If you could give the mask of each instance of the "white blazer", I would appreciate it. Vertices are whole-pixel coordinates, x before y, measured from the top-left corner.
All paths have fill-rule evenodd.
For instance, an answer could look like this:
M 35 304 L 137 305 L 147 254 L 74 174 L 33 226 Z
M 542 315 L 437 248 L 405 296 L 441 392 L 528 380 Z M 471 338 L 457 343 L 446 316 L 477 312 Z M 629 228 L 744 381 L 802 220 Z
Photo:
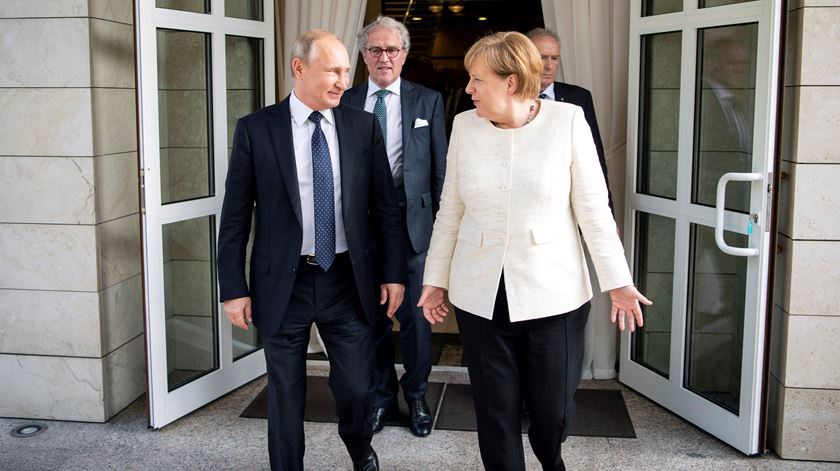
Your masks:
M 503 268 L 511 321 L 528 320 L 566 313 L 579 307 L 593 296 L 578 227 L 583 233 L 597 273 L 599 283 L 604 291 L 633 284 L 632 279 L 608 204 L 607 192 L 591 133 L 581 108 L 567 103 L 542 100 L 540 113 L 530 123 L 518 129 L 500 129 L 471 110 L 455 117 L 447 160 L 447 170 L 440 204 L 426 261 L 423 284 L 447 289 L 450 301 L 461 310 L 491 319 L 496 295 Z

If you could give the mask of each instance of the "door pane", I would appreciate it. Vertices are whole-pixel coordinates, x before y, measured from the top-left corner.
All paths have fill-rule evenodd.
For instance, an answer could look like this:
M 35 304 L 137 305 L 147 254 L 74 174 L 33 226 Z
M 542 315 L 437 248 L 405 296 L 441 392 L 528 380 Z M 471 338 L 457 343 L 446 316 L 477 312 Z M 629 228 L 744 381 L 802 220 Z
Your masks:
M 692 203 L 715 206 L 717 182 L 723 174 L 729 172 L 750 172 L 752 168 L 752 145 L 757 47 L 757 23 L 704 29 L 698 31 L 698 70 L 696 83 L 695 140 L 693 166 Z M 749 185 L 731 185 L 727 190 L 725 205 L 726 209 L 745 213 L 749 211 Z
M 261 39 L 233 36 L 228 35 L 225 39 L 226 47 L 227 116 L 228 156 L 230 154 L 236 121 L 240 118 L 262 107 L 264 102 L 263 69 L 262 53 L 263 43 Z M 235 360 L 261 348 L 262 344 L 255 328 L 250 328 L 246 331 L 233 326 L 232 331 L 233 359 Z M 254 231 L 252 227 L 250 240 L 247 247 L 247 259 L 250 259 L 250 252 L 253 241 Z M 250 267 L 246 266 L 246 274 L 250 272 Z M 257 217 L 255 211 L 252 221 Z
M 157 31 L 159 123 L 161 180 L 161 202 L 165 204 L 210 196 L 214 193 L 213 175 L 212 136 L 210 65 L 210 34 L 160 29 Z
M 190 12 L 203 13 L 210 13 L 210 0 L 156 0 L 156 7 Z
M 642 4 L 642 16 L 650 16 L 683 11 L 682 10 L 683 0 L 644 0 Z
M 263 21 L 263 10 L 262 8 L 263 0 L 225 0 L 225 16 L 250 20 Z
M 713 227 L 692 224 L 690 242 L 689 303 L 687 316 L 686 360 L 684 386 L 715 403 L 737 414 L 739 410 L 747 267 L 748 259 L 725 254 L 717 248 Z M 724 238 L 729 245 L 746 246 L 748 237 L 744 235 L 725 231 Z
M 637 192 L 676 200 L 677 159 L 679 124 L 681 32 L 672 32 L 641 37 L 641 60 L 638 173 L 637 178 Z
M 748 2 L 753 0 L 700 0 L 699 7 L 704 8 L 720 6 L 735 4 Z
M 668 378 L 669 374 L 670 358 L 672 302 L 674 271 L 675 219 L 642 212 L 636 212 L 635 274 L 637 287 L 649 298 L 657 300 L 653 306 L 642 306 L 644 317 L 644 327 L 632 334 L 631 359 Z
M 214 250 L 215 219 L 212 215 L 163 225 L 164 283 L 168 383 L 170 391 L 208 372 L 218 368 L 217 338 L 218 312 L 215 293 Z

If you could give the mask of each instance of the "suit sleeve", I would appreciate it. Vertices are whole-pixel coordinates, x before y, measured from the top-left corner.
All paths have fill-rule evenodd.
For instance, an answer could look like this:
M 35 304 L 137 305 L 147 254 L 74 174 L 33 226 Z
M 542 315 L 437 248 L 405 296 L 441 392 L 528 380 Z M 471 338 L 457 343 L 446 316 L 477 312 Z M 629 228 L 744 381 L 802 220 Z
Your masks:
M 457 169 L 458 153 L 458 138 L 459 130 L 457 116 L 453 126 L 452 134 L 447 157 L 448 168 L 443 187 L 440 203 L 440 209 L 437 213 L 429 248 L 426 259 L 422 285 L 436 286 L 448 290 L 452 260 L 454 253 L 458 233 L 464 213 L 465 207 L 458 191 L 458 181 L 459 177 Z
M 585 90 L 586 99 L 583 108 L 586 120 L 590 128 L 593 139 L 595 143 L 597 153 L 600 165 L 607 188 L 609 207 L 614 216 L 614 209 L 612 196 L 609 188 L 608 171 L 605 159 L 605 153 L 598 125 L 593 102 L 591 93 L 587 90 Z
M 251 228 L 251 222 L 254 205 L 256 186 L 252 148 L 249 135 L 243 121 L 238 120 L 234 134 L 232 149 L 225 186 L 225 193 L 219 227 L 217 265 L 220 291 L 219 292 L 220 301 L 250 296 L 245 276 L 245 265 L 246 249 Z
M 444 109 L 442 97 L 440 93 L 434 92 L 435 97 L 432 116 L 431 131 L 431 170 L 430 175 L 431 179 L 432 201 L 433 213 L 437 213 L 439 209 L 441 195 L 443 187 L 446 171 L 447 140 Z
M 406 284 L 407 278 L 407 271 L 404 247 L 405 243 L 398 200 L 388 159 L 381 131 L 377 120 L 372 118 L 371 137 L 371 173 L 370 208 L 377 239 L 378 259 L 381 265 L 381 283 L 399 283 Z
M 634 284 L 624 255 L 624 251 L 615 229 L 615 224 L 608 207 L 607 190 L 595 159 L 596 149 L 592 142 L 590 128 L 579 110 L 576 110 L 572 120 L 571 204 L 575 218 L 582 232 L 595 267 L 600 287 L 603 291 Z

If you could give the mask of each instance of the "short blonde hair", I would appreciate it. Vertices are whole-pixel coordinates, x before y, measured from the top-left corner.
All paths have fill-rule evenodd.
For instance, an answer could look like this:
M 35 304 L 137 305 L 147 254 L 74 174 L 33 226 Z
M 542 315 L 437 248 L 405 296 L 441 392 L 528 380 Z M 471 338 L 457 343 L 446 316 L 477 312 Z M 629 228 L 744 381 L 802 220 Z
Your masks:
M 293 77 L 294 73 L 293 62 L 295 58 L 300 59 L 303 63 L 308 64 L 312 58 L 314 44 L 319 40 L 326 38 L 333 38 L 340 42 L 340 38 L 333 33 L 325 30 L 315 29 L 305 32 L 295 39 L 291 47 L 289 62 L 289 67 Z
M 536 98 L 540 91 L 540 74 L 543 67 L 540 54 L 533 43 L 523 34 L 516 32 L 498 32 L 482 38 L 472 45 L 465 55 L 464 62 L 465 67 L 469 70 L 471 65 L 479 60 L 485 63 L 490 70 L 502 77 L 512 75 L 516 77 L 518 86 L 513 96 L 527 100 Z

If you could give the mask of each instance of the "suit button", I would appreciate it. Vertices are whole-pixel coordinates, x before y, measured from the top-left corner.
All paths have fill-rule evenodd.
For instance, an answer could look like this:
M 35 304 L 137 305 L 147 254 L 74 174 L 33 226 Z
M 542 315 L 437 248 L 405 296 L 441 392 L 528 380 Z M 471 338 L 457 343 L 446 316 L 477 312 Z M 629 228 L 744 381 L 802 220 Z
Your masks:
M 294 274 L 295 272 L 296 274 L 296 267 L 292 267 L 291 269 L 290 267 L 290 273 Z

